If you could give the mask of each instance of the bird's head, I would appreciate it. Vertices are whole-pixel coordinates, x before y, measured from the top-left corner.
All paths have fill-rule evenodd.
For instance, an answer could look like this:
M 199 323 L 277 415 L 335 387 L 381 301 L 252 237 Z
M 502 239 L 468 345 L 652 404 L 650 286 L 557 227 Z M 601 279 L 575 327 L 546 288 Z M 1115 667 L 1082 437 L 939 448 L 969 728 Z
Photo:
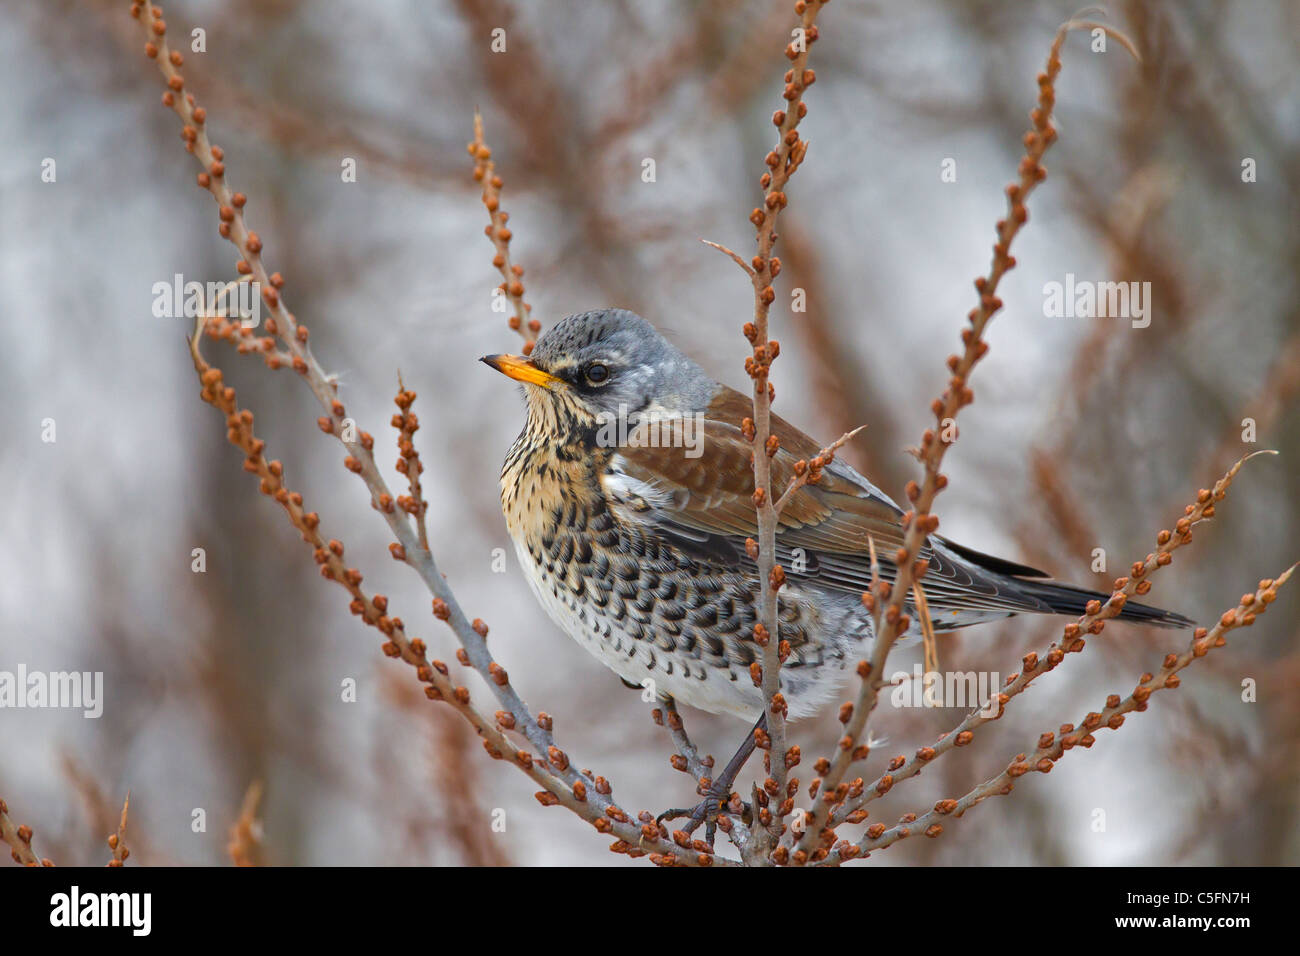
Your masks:
M 650 323 L 628 310 L 609 309 L 570 315 L 544 333 L 530 356 L 496 355 L 482 357 L 483 362 L 524 385 L 531 418 L 553 419 L 562 427 L 590 428 L 613 417 L 633 425 L 645 415 L 686 416 L 706 407 L 716 386 L 703 370 L 664 339 Z

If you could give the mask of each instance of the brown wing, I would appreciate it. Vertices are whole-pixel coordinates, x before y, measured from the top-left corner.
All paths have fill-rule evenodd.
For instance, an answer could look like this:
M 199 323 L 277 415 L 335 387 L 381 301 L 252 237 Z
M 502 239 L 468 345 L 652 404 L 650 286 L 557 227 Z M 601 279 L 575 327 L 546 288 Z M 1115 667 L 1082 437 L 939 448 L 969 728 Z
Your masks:
M 683 448 L 621 447 L 615 459 L 615 479 L 640 500 L 633 513 L 684 550 L 702 559 L 753 571 L 744 549 L 745 538 L 757 537 L 751 443 L 740 432 L 743 419 L 752 415 L 751 399 L 723 385 L 706 413 L 699 457 L 688 457 Z M 903 544 L 902 511 L 886 495 L 851 468 L 836 462 L 824 471 L 820 483 L 799 488 L 778 517 L 777 558 L 792 576 L 817 580 L 822 586 L 858 594 L 870 584 L 869 539 L 875 542 L 882 578 L 893 580 L 895 569 L 890 557 Z M 924 585 L 931 607 L 998 611 L 1047 609 L 1040 601 L 1020 591 L 1006 574 L 981 568 L 933 536 L 921 555 L 931 563 Z M 785 421 L 773 415 L 772 428 L 781 446 L 772 460 L 773 492 L 778 496 L 794 476 L 794 462 L 815 456 L 822 446 Z M 1042 574 L 1007 562 L 1013 573 Z
M 734 390 L 723 387 L 705 415 L 698 457 L 689 457 L 682 448 L 620 448 L 621 466 L 629 475 L 666 495 L 659 519 L 702 534 L 744 538 L 757 536 L 751 444 L 741 432 L 741 421 L 753 412 L 749 399 Z M 799 488 L 780 515 L 779 535 L 792 546 L 852 554 L 866 553 L 868 533 L 875 539 L 878 550 L 893 550 L 901 544 L 900 510 L 884 496 L 848 477 L 843 471 L 827 469 L 818 485 Z M 794 477 L 794 462 L 815 456 L 821 447 L 789 423 L 773 415 L 773 430 L 782 445 L 772 461 L 773 492 L 778 495 Z

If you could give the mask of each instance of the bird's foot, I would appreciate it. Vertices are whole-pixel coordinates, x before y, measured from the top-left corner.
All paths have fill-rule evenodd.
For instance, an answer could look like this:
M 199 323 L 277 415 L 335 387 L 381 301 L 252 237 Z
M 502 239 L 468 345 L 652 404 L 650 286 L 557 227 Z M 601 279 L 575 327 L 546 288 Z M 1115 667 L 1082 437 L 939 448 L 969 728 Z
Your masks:
M 724 812 L 741 818 L 748 825 L 752 820 L 752 809 L 730 790 L 744 765 L 756 748 L 755 732 L 766 727 L 766 714 L 761 714 L 752 731 L 746 738 L 718 777 L 711 781 L 705 791 L 703 800 L 693 808 L 666 811 L 657 818 L 658 822 L 686 817 L 688 822 L 682 829 L 686 835 L 693 833 L 703 822 L 706 826 L 706 841 L 711 849 L 713 845 L 719 818 Z
M 712 848 L 714 844 L 719 819 L 724 813 L 745 819 L 749 812 L 749 805 L 741 802 L 738 795 L 730 792 L 730 781 L 719 780 L 711 784 L 705 792 L 704 799 L 692 808 L 667 810 L 658 816 L 656 822 L 669 821 L 686 818 L 686 823 L 678 829 L 690 836 L 702 823 L 706 827 L 705 842 Z

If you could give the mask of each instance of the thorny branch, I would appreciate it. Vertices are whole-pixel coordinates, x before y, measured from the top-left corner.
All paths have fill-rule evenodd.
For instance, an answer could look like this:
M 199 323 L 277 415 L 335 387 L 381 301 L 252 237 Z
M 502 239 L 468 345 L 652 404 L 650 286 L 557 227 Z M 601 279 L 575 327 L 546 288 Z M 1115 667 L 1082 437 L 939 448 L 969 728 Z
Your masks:
M 822 831 L 831 802 L 848 794 L 844 779 L 852 762 L 867 757 L 867 748 L 859 745 L 885 682 L 885 661 L 896 640 L 911 627 L 905 606 L 914 584 L 924 577 L 928 563 L 918 558 L 928 536 L 937 530 L 939 522 L 932 509 L 935 498 L 948 482 L 939 469 L 950 442 L 939 435 L 950 432 L 955 442 L 955 419 L 960 409 L 975 400 L 967 381 L 976 365 L 989 350 L 982 336 L 992 318 L 1000 311 L 1003 302 L 996 294 L 1001 278 L 1016 265 L 1010 246 L 1029 217 L 1024 201 L 1047 174 L 1041 160 L 1057 136 L 1050 117 L 1055 101 L 1055 84 L 1062 66 L 1061 51 L 1068 32 L 1081 28 L 1101 28 L 1136 55 L 1129 41 L 1111 28 L 1089 21 L 1069 21 L 1059 28 L 1050 49 L 1045 71 L 1038 75 L 1039 99 L 1030 114 L 1032 128 L 1024 135 L 1025 154 L 1020 163 L 1018 180 L 1007 187 L 1008 215 L 998 222 L 990 272 L 975 281 L 980 304 L 968 314 L 969 327 L 962 330 L 963 354 L 950 356 L 947 362 L 951 377 L 943 396 L 931 404 L 937 427 L 925 431 L 916 454 L 925 469 L 921 484 L 911 480 L 905 490 L 912 507 L 903 517 L 904 542 L 891 558 L 897 570 L 892 586 L 874 576 L 872 590 L 863 595 L 863 604 L 874 616 L 872 657 L 859 663 L 860 688 L 855 700 L 840 711 L 846 729 L 819 785 L 824 798 L 817 802 L 792 857 L 796 862 L 821 859 L 829 852 L 825 846 L 812 850 Z
M 107 866 L 112 867 L 122 867 L 131 853 L 126 843 L 126 833 L 129 805 L 129 791 L 122 806 L 118 829 L 115 833 L 110 835 L 107 839 L 108 846 L 112 852 L 112 857 Z
M 674 701 L 670 698 L 652 710 L 652 717 L 656 724 L 667 727 L 676 751 L 670 761 L 675 770 L 691 774 L 700 786 L 711 777 L 714 763 L 713 757 L 701 757 L 696 747 L 690 739 L 684 727 L 683 721 Z
M 399 457 L 395 466 L 398 471 L 407 475 L 410 495 L 397 498 L 397 505 L 416 519 L 420 547 L 427 551 L 429 547 L 426 520 L 428 504 L 424 497 L 420 476 L 423 471 L 423 465 L 414 444 L 414 436 L 419 427 L 418 418 L 411 408 L 417 396 L 415 392 L 406 390 L 399 375 L 399 392 L 394 401 L 400 412 L 393 416 L 391 424 L 398 432 Z
M 749 218 L 756 228 L 757 250 L 748 270 L 754 292 L 754 318 L 744 326 L 744 334 L 754 350 L 744 365 L 753 382 L 753 417 L 742 424 L 754 448 L 753 461 L 758 540 L 749 539 L 746 546 L 756 561 L 760 590 L 758 616 L 753 638 L 762 649 L 762 662 L 751 665 L 755 679 L 762 687 L 768 732 L 754 731 L 768 775 L 761 788 L 753 787 L 754 817 L 747 861 L 753 863 L 765 858 L 780 835 L 783 818 L 792 810 L 794 789 L 786 782 L 787 771 L 798 763 L 798 750 L 787 751 L 785 726 L 786 702 L 779 689 L 781 664 L 791 651 L 788 643 L 780 639 L 777 623 L 778 592 L 784 581 L 784 570 L 775 562 L 777 510 L 771 484 L 771 459 L 779 449 L 779 441 L 771 432 L 771 404 L 775 391 L 769 380 L 770 366 L 779 353 L 779 343 L 768 338 L 769 311 L 776 294 L 771 284 L 780 273 L 781 262 L 773 253 L 778 236 L 776 228 L 781 211 L 788 203 L 785 191 L 790 178 L 806 158 L 808 143 L 800 138 L 797 127 L 808 111 L 802 95 L 817 79 L 808 65 L 808 50 L 818 37 L 815 20 L 826 0 L 798 0 L 794 7 L 800 22 L 784 52 L 792 67 L 785 75 L 784 97 L 789 105 L 771 118 L 778 131 L 778 144 L 764 159 L 768 169 L 759 180 L 765 197 Z
M 1225 634 L 1233 629 L 1250 626 L 1276 598 L 1278 589 L 1290 578 L 1297 565 L 1293 565 L 1276 579 L 1262 579 L 1255 592 L 1243 595 L 1237 606 L 1223 614 L 1212 629 L 1196 628 L 1188 646 L 1181 654 L 1169 653 L 1156 674 L 1144 673 L 1133 691 L 1122 701 L 1118 695 L 1110 695 L 1101 711 L 1088 713 L 1078 725 L 1064 724 L 1059 729 L 1059 735 L 1049 731 L 1042 734 L 1032 755 L 1018 754 L 1003 771 L 956 799 L 939 800 L 925 815 L 906 814 L 902 822 L 890 828 L 878 823 L 869 827 L 863 840 L 857 844 L 842 844 L 825 862 L 833 864 L 880 849 L 919 833 L 935 838 L 943 832 L 943 817 L 958 816 L 990 796 L 1010 794 L 1018 778 L 1030 772 L 1048 773 L 1067 751 L 1078 745 L 1089 749 L 1095 741 L 1093 734 L 1104 727 L 1117 730 L 1130 712 L 1146 710 L 1150 696 L 1157 690 L 1178 688 L 1182 680 L 1176 674 L 1196 659 L 1203 657 L 1212 649 L 1226 645 Z
M 833 443 L 820 450 L 813 459 L 796 461 L 793 466 L 794 476 L 773 507 L 778 517 L 795 493 L 801 488 L 809 484 L 818 484 L 822 470 L 831 463 L 837 451 L 866 427 L 864 424 L 844 434 Z
M 900 755 L 891 759 L 886 772 L 860 790 L 860 794 L 835 806 L 829 816 L 829 826 L 833 828 L 843 822 L 858 822 L 865 817 L 864 805 L 883 795 L 900 782 L 913 777 L 938 757 L 957 747 L 969 745 L 979 727 L 1001 718 L 1010 699 L 1023 693 L 1034 680 L 1062 664 L 1066 654 L 1081 652 L 1085 645 L 1084 634 L 1100 634 L 1106 620 L 1116 617 L 1128 599 L 1150 593 L 1152 575 L 1172 562 L 1172 552 L 1191 542 L 1193 527 L 1214 517 L 1217 503 L 1225 498 L 1229 487 L 1243 465 L 1257 455 L 1274 453 L 1261 451 L 1241 458 L 1208 490 L 1199 491 L 1195 502 L 1187 506 L 1172 530 L 1161 530 L 1156 537 L 1156 549 L 1131 567 L 1129 575 L 1115 580 L 1112 596 L 1104 603 L 1092 601 L 1081 617 L 1065 626 L 1062 639 L 1041 656 L 1032 653 L 1025 656 L 997 697 L 997 712 L 993 714 L 980 709 L 973 712 L 931 746 L 922 747 L 909 759 Z
M 489 214 L 490 222 L 484 230 L 496 249 L 493 263 L 503 277 L 497 291 L 508 299 L 513 310 L 508 320 L 509 327 L 519 333 L 524 340 L 523 353 L 530 354 L 541 328 L 540 321 L 530 318 L 532 307 L 524 301 L 523 267 L 511 262 L 509 244 L 513 234 L 506 224 L 510 216 L 501 207 L 502 178 L 496 174 L 490 147 L 485 143 L 481 113 L 476 112 L 474 118 L 474 139 L 466 147 L 474 161 L 474 179 L 482 184 L 482 201 Z
M 227 850 L 233 864 L 240 867 L 251 867 L 259 865 L 262 859 L 261 844 L 261 824 L 257 814 L 262 794 L 262 781 L 255 780 L 249 785 L 241 804 L 240 814 L 230 829 Z
M 828 848 L 840 823 L 859 823 L 867 818 L 866 805 L 890 792 L 898 783 L 916 776 L 921 770 L 955 748 L 970 745 L 978 728 L 1002 717 L 1010 700 L 1024 692 L 1033 681 L 1062 663 L 1067 653 L 1078 653 L 1085 648 L 1084 634 L 1096 635 L 1104 628 L 1105 621 L 1117 616 L 1130 597 L 1144 595 L 1151 590 L 1151 576 L 1172 562 L 1172 552 L 1192 541 L 1192 527 L 1214 517 L 1216 503 L 1224 499 L 1233 480 L 1245 462 L 1259 454 L 1271 453 L 1261 451 L 1242 458 L 1209 489 L 1199 491 L 1195 502 L 1187 507 L 1172 531 L 1162 529 L 1156 537 L 1158 547 L 1143 560 L 1133 564 L 1130 575 L 1116 580 L 1112 596 L 1104 603 L 1091 601 L 1080 618 L 1065 626 L 1062 639 L 1041 656 L 1030 652 L 996 697 L 996 712 L 990 713 L 984 708 L 973 711 L 956 727 L 938 739 L 934 745 L 920 747 L 910 759 L 899 755 L 891 759 L 885 772 L 868 784 L 857 778 L 846 791 L 847 799 L 828 800 L 828 824 L 817 836 L 822 846 Z M 854 857 L 858 852 L 849 841 L 839 841 L 824 861 L 830 865 Z M 867 831 L 868 839 L 885 831 L 882 825 L 874 824 Z M 943 827 L 926 835 L 937 836 Z
M 492 757 L 511 760 L 544 788 L 537 797 L 545 805 L 563 804 L 602 832 L 618 837 L 611 849 L 639 856 L 648 853 L 655 862 L 709 865 L 714 859 L 699 840 L 689 853 L 658 852 L 666 833 L 646 810 L 639 813 L 640 827 L 613 801 L 611 785 L 602 777 L 577 770 L 555 742 L 549 717 L 530 713 L 485 645 L 487 627 L 481 620 L 470 621 L 458 604 L 431 551 L 421 546 L 416 532 L 388 488 L 373 458 L 373 438 L 348 418 L 334 380 L 322 370 L 308 346 L 308 329 L 289 312 L 280 293 L 285 281 L 278 273 L 268 274 L 262 261 L 262 239 L 245 225 L 243 212 L 247 197 L 227 187 L 223 151 L 208 140 L 205 111 L 185 88 L 182 54 L 167 47 L 161 9 L 136 2 L 130 8 L 145 33 L 145 54 L 156 61 L 168 84 L 162 102 L 183 121 L 182 138 L 203 167 L 197 184 L 212 194 L 219 207 L 219 232 L 239 249 L 238 273 L 256 278 L 269 313 L 265 331 L 281 340 L 295 371 L 304 378 L 328 415 L 319 421 L 322 430 L 337 437 L 348 453 L 343 464 L 365 481 L 375 508 L 383 515 L 397 540 L 390 547 L 395 557 L 414 569 L 434 596 L 434 615 L 448 624 L 462 645 L 457 658 L 482 676 L 502 706 L 493 723 L 470 704 L 469 689 L 451 681 L 449 668 L 427 659 L 423 640 L 407 638 L 401 619 L 387 615 L 387 598 L 362 592 L 360 572 L 342 563 L 343 545 L 336 539 L 325 540 L 319 532 L 320 516 L 302 509 L 302 496 L 283 485 L 281 463 L 264 458 L 264 443 L 252 433 L 252 412 L 237 407 L 233 388 L 223 385 L 221 369 L 210 366 L 198 352 L 198 331 L 191 340 L 192 359 L 203 384 L 202 398 L 226 414 L 229 440 L 246 453 L 245 468 L 260 477 L 262 490 L 282 505 L 290 520 L 313 548 L 323 575 L 351 592 L 351 611 L 386 635 L 385 652 L 412 665 L 430 698 L 449 702 L 477 729 Z M 534 753 L 513 746 L 506 732 L 520 731 L 534 749 Z
M 0 840 L 10 847 L 10 854 L 14 862 L 27 866 L 53 866 L 50 861 L 39 858 L 33 850 L 31 845 L 33 834 L 31 827 L 26 825 L 15 825 L 8 815 L 8 808 L 3 799 L 0 799 Z

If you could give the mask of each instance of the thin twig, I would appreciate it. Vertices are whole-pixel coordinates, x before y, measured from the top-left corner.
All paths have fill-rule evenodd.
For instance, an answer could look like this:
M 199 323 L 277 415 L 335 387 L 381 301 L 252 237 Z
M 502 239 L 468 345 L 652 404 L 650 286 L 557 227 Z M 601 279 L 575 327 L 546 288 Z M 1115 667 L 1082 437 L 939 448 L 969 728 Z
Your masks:
M 47 860 L 40 859 L 33 850 L 31 845 L 33 834 L 31 827 L 24 825 L 15 825 L 8 815 L 8 808 L 4 800 L 0 798 L 0 840 L 10 847 L 10 854 L 14 862 L 27 866 L 54 865 Z
M 116 832 L 107 838 L 107 842 L 112 852 L 112 858 L 106 866 L 113 867 L 121 867 L 129 856 L 130 852 L 125 840 L 129 806 L 129 790 L 122 806 L 119 824 Z
M 482 184 L 482 201 L 489 214 L 490 222 L 485 232 L 495 247 L 494 266 L 501 272 L 502 282 L 497 289 L 511 304 L 512 312 L 508 320 L 509 327 L 519 333 L 524 340 L 523 353 L 527 354 L 531 352 L 541 328 L 540 321 L 531 318 L 531 306 L 524 301 L 523 267 L 511 262 L 509 245 L 513 234 L 506 224 L 510 216 L 501 207 L 502 179 L 495 171 L 490 148 L 484 141 L 482 115 L 476 111 L 474 118 L 474 138 L 466 147 L 474 161 L 474 179 Z
M 236 867 L 253 867 L 261 865 L 263 857 L 262 838 L 262 824 L 257 812 L 262 798 L 263 788 L 260 780 L 254 780 L 249 786 L 243 798 L 239 815 L 230 829 L 227 852 Z
M 344 465 L 364 480 L 378 509 L 398 540 L 389 546 L 394 556 L 414 569 L 433 596 L 434 615 L 448 624 L 463 647 L 457 657 L 480 673 L 504 709 L 494 724 L 470 705 L 468 688 L 451 683 L 445 670 L 427 660 L 423 641 L 408 640 L 399 618 L 389 618 L 382 594 L 370 599 L 360 588 L 361 572 L 342 564 L 342 543 L 323 540 L 317 531 L 319 516 L 302 511 L 301 496 L 282 486 L 282 466 L 263 457 L 264 443 L 252 434 L 252 413 L 235 405 L 234 390 L 223 384 L 221 370 L 210 366 L 198 353 L 197 336 L 191 341 L 192 357 L 204 387 L 202 397 L 227 415 L 228 439 L 246 452 L 245 467 L 262 478 L 262 490 L 283 505 L 292 523 L 314 547 L 324 575 L 352 592 L 352 610 L 389 638 L 384 650 L 414 667 L 429 696 L 448 701 L 476 727 L 491 755 L 510 759 L 544 788 L 536 796 L 546 805 L 562 805 L 591 822 L 599 832 L 618 835 L 612 850 L 649 857 L 659 864 L 714 865 L 712 853 L 694 848 L 685 854 L 657 849 L 665 834 L 648 811 L 641 811 L 639 829 L 613 799 L 611 786 L 602 776 L 580 773 L 554 741 L 548 717 L 544 723 L 527 708 L 485 645 L 487 626 L 477 619 L 472 623 L 461 609 L 430 550 L 421 546 L 416 531 L 399 508 L 375 462 L 371 434 L 345 427 L 346 409 L 338 399 L 336 381 L 324 372 L 308 347 L 308 329 L 289 312 L 280 293 L 285 281 L 279 274 L 268 275 L 262 259 L 262 240 L 244 224 L 246 197 L 229 189 L 225 179 L 224 152 L 207 139 L 205 111 L 187 91 L 179 69 L 184 58 L 165 44 L 166 25 L 156 7 L 135 2 L 130 11 L 140 21 L 146 37 L 145 54 L 156 61 L 168 84 L 162 102 L 182 119 L 184 144 L 204 168 L 197 181 L 219 204 L 220 233 L 240 250 L 239 273 L 252 275 L 261 284 L 263 300 L 271 313 L 265 323 L 267 332 L 279 337 L 293 358 L 291 367 L 303 377 L 329 416 L 318 421 L 323 431 L 335 436 L 348 450 Z M 506 736 L 507 729 L 522 731 L 538 756 L 516 749 Z
M 725 245 L 701 238 L 699 241 L 731 258 L 751 279 L 755 276 L 755 270 L 737 253 Z
M 820 480 L 822 470 L 833 461 L 836 451 L 868 426 L 862 425 L 842 435 L 833 443 L 821 449 L 813 459 L 796 461 L 793 466 L 794 475 L 773 508 L 779 516 L 794 494 L 804 486 L 817 484 Z
M 924 589 L 919 581 L 914 581 L 912 588 L 913 601 L 922 631 L 923 641 L 924 671 L 928 673 L 939 673 L 939 665 L 935 633 Z
M 667 727 L 674 744 L 675 752 L 670 761 L 675 770 L 691 774 L 700 786 L 712 776 L 714 762 L 712 757 L 702 757 L 686 732 L 682 718 L 673 699 L 670 697 L 661 702 L 657 702 L 652 711 L 652 717 L 656 724 Z
M 1050 116 L 1055 102 L 1055 83 L 1062 66 L 1060 54 L 1066 37 L 1072 29 L 1097 26 L 1116 36 L 1118 32 L 1092 22 L 1071 20 L 1059 28 L 1052 43 L 1044 72 L 1039 74 L 1038 102 L 1030 114 L 1032 126 L 1024 137 L 1025 153 L 1019 167 L 1019 180 L 1007 187 L 1008 215 L 998 222 L 990 271 L 974 283 L 980 298 L 978 307 L 968 314 L 970 327 L 962 330 L 963 354 L 950 356 L 947 364 L 952 374 L 943 396 L 931 405 L 937 428 L 926 430 L 916 454 L 925 469 L 922 482 L 909 481 L 905 493 L 914 508 L 903 516 L 904 542 L 892 557 L 897 571 L 887 598 L 866 594 L 863 602 L 874 606 L 873 646 L 870 660 L 858 664 L 862 681 L 856 699 L 841 712 L 848 713 L 845 734 L 822 784 L 828 798 L 845 793 L 843 781 L 867 729 L 869 719 L 885 683 L 885 662 L 897 638 L 909 629 L 911 621 L 904 611 L 914 583 L 924 576 L 928 564 L 917 559 L 929 536 L 938 529 L 938 518 L 932 512 L 933 502 L 948 480 L 939 470 L 950 440 L 938 437 L 950 431 L 955 435 L 955 419 L 960 409 L 975 400 L 968 383 L 971 372 L 989 349 L 982 337 L 991 319 L 1001 310 L 1002 300 L 995 295 L 1002 277 L 1016 265 L 1010 246 L 1029 216 L 1024 203 L 1035 187 L 1047 177 L 1041 160 L 1057 136 Z M 807 828 L 799 840 L 793 857 L 814 861 L 828 854 L 827 846 L 812 847 L 822 838 L 822 826 L 830 813 L 830 803 L 816 802 Z
M 203 386 L 201 398 L 226 414 L 228 440 L 246 453 L 245 469 L 261 478 L 260 490 L 281 504 L 291 523 L 313 549 L 323 577 L 340 585 L 350 594 L 350 610 L 387 638 L 382 648 L 387 656 L 400 658 L 414 669 L 430 700 L 444 700 L 457 709 L 478 730 L 491 757 L 511 760 L 544 788 L 538 796 L 545 805 L 562 804 L 606 832 L 614 832 L 634 847 L 643 835 L 608 798 L 610 787 L 595 780 L 590 800 L 585 786 L 563 752 L 551 745 L 543 758 L 512 746 L 504 731 L 515 726 L 514 714 L 489 720 L 472 705 L 467 687 L 452 682 L 448 665 L 428 658 L 424 640 L 408 637 L 401 617 L 390 616 L 388 599 L 383 594 L 369 595 L 361 588 L 362 574 L 343 562 L 345 548 L 339 539 L 324 539 L 317 513 L 304 511 L 302 496 L 285 486 L 281 462 L 265 458 L 265 443 L 254 434 L 252 413 L 238 407 L 234 388 L 224 385 L 221 370 L 210 365 L 199 352 L 199 338 L 191 339 L 192 359 Z M 503 686 L 508 682 L 504 669 L 491 662 L 493 684 Z M 449 618 L 450 606 L 440 598 L 435 598 L 435 617 Z M 481 641 L 487 626 L 476 620 L 476 634 Z M 401 525 L 410 535 L 410 524 Z
M 943 819 L 950 816 L 960 817 L 970 808 L 991 796 L 1009 794 L 1020 777 L 1031 772 L 1048 773 L 1067 751 L 1077 746 L 1089 748 L 1095 743 L 1093 733 L 1103 728 L 1119 729 L 1129 712 L 1145 710 L 1154 691 L 1177 688 L 1182 680 L 1176 675 L 1194 660 L 1203 657 L 1212 649 L 1226 645 L 1225 633 L 1237 628 L 1250 626 L 1277 596 L 1277 591 L 1291 576 L 1297 565 L 1293 565 L 1276 579 L 1262 579 L 1256 591 L 1245 594 L 1235 608 L 1224 613 L 1212 629 L 1197 628 L 1182 654 L 1168 653 L 1156 674 L 1144 673 L 1132 693 L 1122 700 L 1118 695 L 1110 695 L 1103 710 L 1087 714 L 1078 725 L 1065 724 L 1057 735 L 1049 731 L 1042 734 L 1032 755 L 1018 754 L 1003 771 L 956 799 L 939 800 L 925 815 L 907 814 L 903 823 L 887 828 L 882 824 L 873 824 L 859 843 L 839 845 L 825 860 L 827 866 L 867 854 L 919 833 L 935 838 L 943 832 Z
M 1062 638 L 1041 655 L 1032 652 L 1025 656 L 997 697 L 997 713 L 988 712 L 983 708 L 973 711 L 932 745 L 919 748 L 911 758 L 896 756 L 890 762 L 885 773 L 866 785 L 861 794 L 834 808 L 827 824 L 832 829 L 843 822 L 858 822 L 865 815 L 864 806 L 882 796 L 899 783 L 915 776 L 935 760 L 955 748 L 970 745 L 977 729 L 1002 717 L 1010 700 L 1024 692 L 1031 683 L 1063 662 L 1066 653 L 1082 651 L 1086 643 L 1082 635 L 1100 633 L 1106 620 L 1117 617 L 1128 599 L 1150 593 L 1152 576 L 1172 562 L 1173 552 L 1192 541 L 1192 528 L 1214 517 L 1216 504 L 1224 499 L 1233 480 L 1245 462 L 1261 454 L 1276 454 L 1270 451 L 1260 451 L 1244 457 L 1237 462 L 1208 490 L 1201 490 L 1193 504 L 1187 506 L 1172 530 L 1161 530 L 1156 537 L 1156 549 L 1131 567 L 1130 575 L 1116 580 L 1114 592 L 1105 603 L 1091 602 L 1082 616 L 1064 627 Z
M 760 592 L 753 638 L 763 651 L 755 679 L 761 683 L 768 731 L 758 735 L 768 777 L 762 788 L 752 788 L 756 802 L 747 862 L 763 862 L 778 840 L 784 817 L 793 810 L 793 796 L 786 782 L 787 770 L 798 760 L 797 753 L 787 751 L 785 724 L 787 704 L 780 690 L 780 669 L 783 658 L 789 653 L 789 643 L 781 640 L 777 620 L 778 592 L 785 579 L 784 570 L 775 562 L 777 515 L 771 481 L 771 459 L 780 447 L 771 430 L 771 404 L 775 391 L 769 380 L 770 367 L 779 352 L 779 344 L 768 336 L 769 309 L 776 296 L 771 284 L 780 273 L 780 260 L 772 254 L 778 237 L 776 227 L 782 209 L 787 205 L 786 185 L 807 154 L 807 141 L 801 140 L 796 128 L 808 111 L 802 97 L 816 76 L 808 66 L 808 51 L 819 35 L 814 21 L 824 0 L 798 0 L 794 7 L 800 22 L 785 52 L 791 63 L 784 90 L 787 109 L 775 111 L 772 120 L 778 131 L 778 143 L 764 160 L 768 168 L 759 181 L 764 194 L 763 205 L 753 210 L 750 218 L 756 229 L 757 249 L 748 272 L 754 292 L 754 318 L 743 330 L 754 351 L 744 365 L 753 382 L 753 417 L 742 424 L 753 446 L 754 490 L 758 539 L 747 542 L 747 547 L 755 556 Z M 775 796 L 774 810 L 769 808 L 769 794 Z
M 414 391 L 406 390 L 399 374 L 399 392 L 394 401 L 401 412 L 393 416 L 392 424 L 398 431 L 398 441 L 399 457 L 396 463 L 397 470 L 407 476 L 410 495 L 397 497 L 397 505 L 415 518 L 420 547 L 427 552 L 429 546 L 426 521 L 428 504 L 424 497 L 420 477 L 423 471 L 423 466 L 414 442 L 414 436 L 419 427 L 418 417 L 411 409 L 416 396 Z

